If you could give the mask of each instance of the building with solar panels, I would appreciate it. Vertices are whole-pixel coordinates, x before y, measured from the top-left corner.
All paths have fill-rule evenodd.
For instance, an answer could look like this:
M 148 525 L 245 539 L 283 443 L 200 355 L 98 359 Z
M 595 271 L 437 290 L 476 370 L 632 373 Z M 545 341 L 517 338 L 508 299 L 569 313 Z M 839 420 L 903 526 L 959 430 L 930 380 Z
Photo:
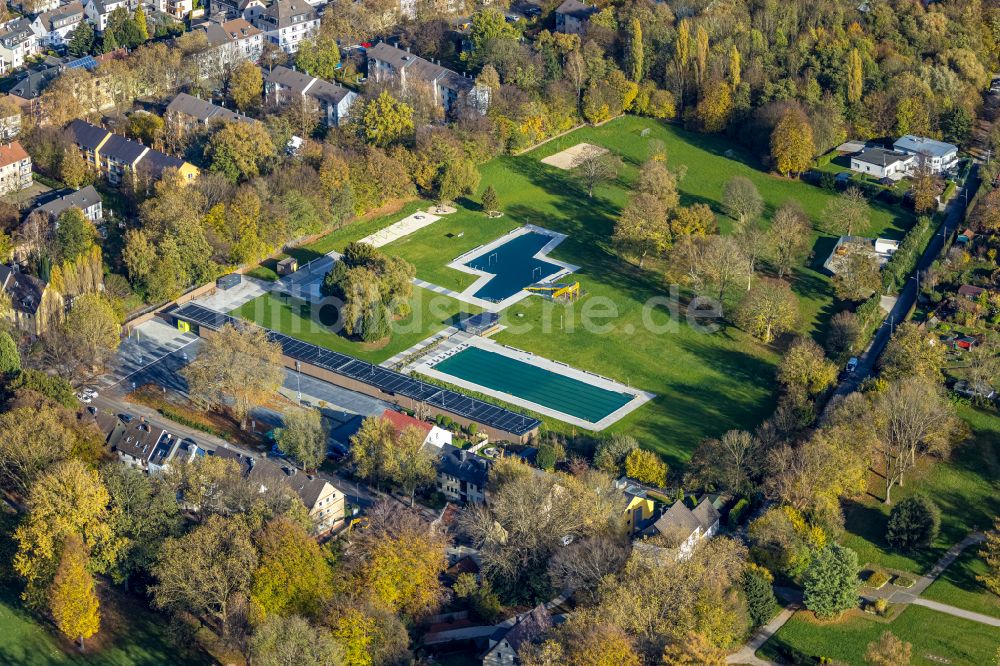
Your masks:
M 267 329 L 267 338 L 281 345 L 284 365 L 308 376 L 430 416 L 441 414 L 464 426 L 473 423 L 493 440 L 526 443 L 536 435 L 541 424 L 539 420 L 458 392 L 419 380 L 392 370 Z M 225 325 L 242 325 L 246 322 L 193 303 L 188 303 L 163 313 L 177 326 L 195 333 L 201 337 L 209 337 Z

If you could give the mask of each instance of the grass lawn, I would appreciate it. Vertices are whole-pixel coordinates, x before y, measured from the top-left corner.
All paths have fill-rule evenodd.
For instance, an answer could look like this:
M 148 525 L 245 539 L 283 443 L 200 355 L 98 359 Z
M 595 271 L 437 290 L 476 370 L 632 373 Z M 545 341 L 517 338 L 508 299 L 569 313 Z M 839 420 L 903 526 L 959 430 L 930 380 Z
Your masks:
M 987 573 L 988 567 L 977 554 L 978 546 L 965 551 L 921 596 L 933 600 L 968 610 L 1000 618 L 1000 598 L 988 590 L 975 578 L 978 575 Z
M 327 326 L 334 322 L 327 318 L 327 310 L 312 314 L 308 305 L 294 299 L 285 300 L 265 294 L 232 311 L 232 315 L 254 321 L 261 325 L 287 334 L 305 341 L 375 363 L 379 363 L 410 347 L 428 336 L 458 321 L 463 313 L 477 312 L 477 308 L 415 286 L 410 301 L 411 315 L 393 323 L 393 333 L 387 344 L 370 345 L 352 340 L 336 333 Z M 336 313 L 331 309 L 328 315 L 335 321 Z
M 775 392 L 774 376 L 782 345 L 764 347 L 730 326 L 713 333 L 700 333 L 686 323 L 683 304 L 672 318 L 669 304 L 646 305 L 671 293 L 658 270 L 641 270 L 618 259 L 609 242 L 616 217 L 625 203 L 639 166 L 650 156 L 655 141 L 662 142 L 671 168 L 687 167 L 679 187 L 682 204 L 707 203 L 716 211 L 723 232 L 732 227 L 719 202 L 725 181 L 743 175 L 756 183 L 766 203 L 766 220 L 784 201 L 797 200 L 816 224 L 825 206 L 836 194 L 798 181 L 775 177 L 761 171 L 753 158 L 724 138 L 693 134 L 655 120 L 626 116 L 598 128 L 583 128 L 519 157 L 501 156 L 482 166 L 481 188 L 494 186 L 506 215 L 492 220 L 483 215 L 477 202 L 462 199 L 457 212 L 382 248 L 415 264 L 418 278 L 458 291 L 470 285 L 475 277 L 445 267 L 460 254 L 492 240 L 519 225 L 530 222 L 569 235 L 552 256 L 583 267 L 576 276 L 587 294 L 573 306 L 558 305 L 533 297 L 503 313 L 506 330 L 498 336 L 499 341 L 654 392 L 659 397 L 611 428 L 635 434 L 643 444 L 663 454 L 671 465 L 683 465 L 699 440 L 735 428 L 752 428 L 773 411 Z M 801 332 L 822 339 L 829 319 L 838 309 L 829 279 L 818 269 L 836 241 L 817 232 L 814 236 L 814 256 L 794 275 L 793 289 L 800 298 Z M 542 164 L 539 159 L 582 142 L 604 145 L 626 162 L 618 180 L 598 187 L 592 199 L 568 172 Z M 365 236 L 431 204 L 427 201 L 414 201 L 394 213 L 356 222 L 292 253 L 303 262 Z M 873 204 L 870 227 L 856 233 L 900 238 L 914 221 L 907 211 Z M 393 337 L 392 349 L 369 351 L 365 357 L 376 361 L 392 355 L 403 337 Z M 603 330 L 582 326 L 582 316 L 606 314 Z M 328 346 L 360 355 L 356 345 L 331 337 Z M 442 327 L 440 318 L 425 321 L 424 336 Z M 665 324 L 670 318 L 680 324 L 666 330 L 651 330 L 650 323 Z M 549 422 L 551 428 L 569 430 L 568 425 Z
M 912 659 L 910 663 L 915 666 L 948 663 L 954 666 L 976 666 L 993 663 L 1000 637 L 1000 629 L 987 626 L 917 606 L 909 606 L 893 622 L 886 624 L 854 613 L 837 623 L 819 623 L 807 612 L 796 613 L 758 652 L 758 656 L 787 662 L 792 654 L 831 658 L 847 664 L 858 665 L 865 663 L 864 656 L 868 644 L 887 630 L 912 645 Z M 795 663 L 815 663 L 803 661 Z
M 857 551 L 861 562 L 867 562 L 919 574 L 926 570 L 950 547 L 964 538 L 973 529 L 987 529 L 1000 510 L 1000 416 L 970 407 L 959 407 L 959 414 L 971 427 L 972 437 L 954 450 L 948 462 L 924 461 L 906 481 L 906 487 L 893 489 L 893 501 L 897 502 L 918 491 L 933 499 L 941 509 L 942 518 L 940 535 L 931 548 L 914 554 L 905 554 L 893 551 L 883 539 L 890 508 L 882 503 L 884 487 L 881 477 L 871 479 L 870 494 L 861 501 L 849 503 L 845 512 L 847 533 L 843 543 Z

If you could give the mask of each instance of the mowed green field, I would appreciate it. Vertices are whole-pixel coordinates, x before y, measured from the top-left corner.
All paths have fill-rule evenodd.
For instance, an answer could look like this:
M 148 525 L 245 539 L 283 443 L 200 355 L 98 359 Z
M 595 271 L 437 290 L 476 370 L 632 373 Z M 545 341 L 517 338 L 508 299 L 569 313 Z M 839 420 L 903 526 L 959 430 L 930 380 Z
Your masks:
M 480 191 L 492 184 L 498 193 L 505 215 L 492 220 L 479 211 L 478 199 L 458 201 L 458 212 L 382 248 L 415 264 L 418 278 L 458 291 L 470 285 L 475 277 L 446 267 L 454 258 L 527 222 L 569 235 L 551 256 L 582 267 L 576 275 L 586 294 L 574 304 L 564 307 L 534 296 L 505 311 L 498 341 L 656 393 L 658 397 L 609 429 L 634 434 L 645 446 L 661 453 L 674 467 L 685 463 L 699 440 L 735 428 L 752 428 L 773 412 L 776 390 L 774 377 L 781 347 L 761 345 L 732 326 L 705 333 L 690 326 L 654 260 L 651 270 L 642 270 L 621 260 L 610 245 L 614 221 L 628 197 L 637 172 L 659 143 L 665 148 L 669 168 L 687 167 L 679 187 L 682 204 L 707 203 L 716 211 L 723 232 L 732 227 L 720 204 L 724 183 L 734 176 L 746 176 L 757 185 L 766 203 L 766 221 L 783 202 L 796 199 L 815 223 L 834 194 L 802 182 L 774 177 L 760 170 L 754 160 L 727 139 L 690 133 L 654 120 L 627 116 L 595 128 L 583 128 L 519 157 L 501 156 L 482 166 Z M 834 239 L 815 233 L 815 257 L 795 273 L 793 288 L 800 300 L 801 332 L 821 338 L 836 308 L 829 279 L 816 270 L 833 247 Z M 583 142 L 601 145 L 618 154 L 626 163 L 617 181 L 597 187 L 592 199 L 569 172 L 542 164 L 539 159 Z M 346 245 L 413 212 L 413 203 L 397 214 L 349 226 L 299 251 L 303 259 Z M 871 225 L 857 233 L 900 238 L 914 221 L 908 212 L 873 204 Z M 565 424 L 547 423 L 550 428 L 570 430 Z M 429 334 L 439 322 L 427 320 Z
M 1000 628 L 992 627 L 911 604 L 893 621 L 887 624 L 854 614 L 838 622 L 818 623 L 806 612 L 796 613 L 758 652 L 758 656 L 787 663 L 792 654 L 813 657 L 815 661 L 798 661 L 794 663 L 818 663 L 818 657 L 826 657 L 845 664 L 858 665 L 866 663 L 864 657 L 868 643 L 877 639 L 886 629 L 912 645 L 911 665 L 916 666 L 950 664 L 954 666 L 981 666 L 994 663 L 997 648 L 1000 644 Z
M 961 407 L 958 414 L 970 427 L 971 437 L 955 448 L 947 461 L 924 461 L 907 477 L 903 488 L 895 487 L 892 494 L 894 504 L 916 493 L 921 493 L 932 499 L 941 509 L 941 528 L 939 536 L 930 548 L 914 553 L 901 553 L 891 548 L 885 540 L 886 525 L 891 506 L 883 504 L 884 480 L 872 474 L 868 495 L 858 501 L 849 502 L 845 508 L 845 536 L 842 543 L 858 552 L 859 561 L 919 574 L 930 568 L 948 548 L 962 540 L 974 529 L 982 530 L 990 527 L 995 516 L 1000 515 L 1000 419 L 995 412 L 988 412 L 970 407 Z M 968 585 L 969 577 L 958 577 L 972 595 L 980 594 L 986 591 Z
M 411 311 L 408 316 L 392 323 L 392 335 L 385 345 L 370 345 L 349 339 L 335 332 L 327 324 L 333 324 L 336 314 L 330 305 L 329 320 L 326 312 L 315 314 L 307 303 L 291 298 L 287 299 L 265 294 L 233 310 L 230 314 L 322 347 L 347 354 L 375 363 L 380 363 L 442 329 L 459 321 L 464 314 L 477 313 L 479 309 L 446 296 L 415 287 L 409 302 Z

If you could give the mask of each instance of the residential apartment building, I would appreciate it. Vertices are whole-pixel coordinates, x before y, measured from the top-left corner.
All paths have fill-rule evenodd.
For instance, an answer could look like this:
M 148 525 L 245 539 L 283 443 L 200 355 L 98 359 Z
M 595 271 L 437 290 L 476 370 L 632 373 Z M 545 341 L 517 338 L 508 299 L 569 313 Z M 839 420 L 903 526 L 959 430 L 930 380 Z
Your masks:
M 32 162 L 30 157 L 18 141 L 14 141 L 10 143 L 0 145 L 0 194 L 7 194 L 25 189 L 32 185 Z
M 275 0 L 253 19 L 253 24 L 264 32 L 265 40 L 276 45 L 289 54 L 294 54 L 302 40 L 313 36 L 319 28 L 320 21 L 316 10 L 304 0 Z
M 185 133 L 208 127 L 212 122 L 242 122 L 257 123 L 257 120 L 185 93 L 180 93 L 171 101 L 166 110 L 165 118 L 171 127 L 180 129 Z
M 13 8 L 26 15 L 49 11 L 57 8 L 60 4 L 60 0 L 35 0 L 29 4 L 21 0 L 9 3 Z
M 5 75 L 24 66 L 26 59 L 39 53 L 39 41 L 32 28 L 32 22 L 26 18 L 21 18 L 7 23 L 0 33 L 0 75 Z
M 85 18 L 84 7 L 79 0 L 74 1 L 37 15 L 31 23 L 31 27 L 42 48 L 56 48 L 66 45 L 69 41 L 72 34 Z
M 305 101 L 315 105 L 319 112 L 324 126 L 333 127 L 343 124 L 349 116 L 350 107 L 358 97 L 356 93 L 344 87 L 283 66 L 277 66 L 267 73 L 265 80 L 265 96 L 268 102 L 275 106 L 284 106 L 297 101 Z
M 127 176 L 144 175 L 154 180 L 159 179 L 167 168 L 176 169 L 183 180 L 193 182 L 200 172 L 196 167 L 176 157 L 149 148 L 140 143 L 112 133 L 105 129 L 80 120 L 75 120 L 67 127 L 67 138 L 76 145 L 87 164 L 114 185 L 120 185 Z
M 488 461 L 484 458 L 446 443 L 439 450 L 437 465 L 436 487 L 450 501 L 479 503 L 485 501 L 489 467 Z
M 184 20 L 192 12 L 194 5 L 193 0 L 155 0 L 153 4 L 154 8 L 159 12 L 168 15 L 177 20 Z
M 459 74 L 440 65 L 388 44 L 383 41 L 367 50 L 368 64 L 368 78 L 377 82 L 394 81 L 404 90 L 409 86 L 426 85 L 431 91 L 435 103 L 447 113 L 453 110 L 461 97 L 471 92 L 475 86 L 474 81 L 470 78 Z
M 241 62 L 258 62 L 263 52 L 264 36 L 262 31 L 243 18 L 237 18 L 222 22 L 212 21 L 199 27 L 206 33 L 208 47 L 198 58 L 203 77 L 220 77 Z
M 324 534 L 343 525 L 346 511 L 346 495 L 321 477 L 303 472 L 288 463 L 280 463 L 268 458 L 259 459 L 251 458 L 246 464 L 250 467 L 246 473 L 247 480 L 260 484 L 261 493 L 277 484 L 287 484 L 300 498 L 308 511 L 317 534 Z
M 22 127 L 22 115 L 20 105 L 10 107 L 7 111 L 0 111 L 0 141 L 5 142 L 10 142 L 20 134 Z

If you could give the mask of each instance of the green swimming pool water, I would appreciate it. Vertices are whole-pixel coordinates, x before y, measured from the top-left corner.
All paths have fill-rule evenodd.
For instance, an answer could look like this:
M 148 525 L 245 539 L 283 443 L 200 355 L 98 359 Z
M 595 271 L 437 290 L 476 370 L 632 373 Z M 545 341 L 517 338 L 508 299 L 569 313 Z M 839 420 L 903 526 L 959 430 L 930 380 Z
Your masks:
M 566 414 L 594 423 L 609 415 L 632 400 L 633 395 L 602 388 L 496 353 L 473 347 L 468 347 L 434 366 L 436 371 L 497 391 L 501 391 Z

